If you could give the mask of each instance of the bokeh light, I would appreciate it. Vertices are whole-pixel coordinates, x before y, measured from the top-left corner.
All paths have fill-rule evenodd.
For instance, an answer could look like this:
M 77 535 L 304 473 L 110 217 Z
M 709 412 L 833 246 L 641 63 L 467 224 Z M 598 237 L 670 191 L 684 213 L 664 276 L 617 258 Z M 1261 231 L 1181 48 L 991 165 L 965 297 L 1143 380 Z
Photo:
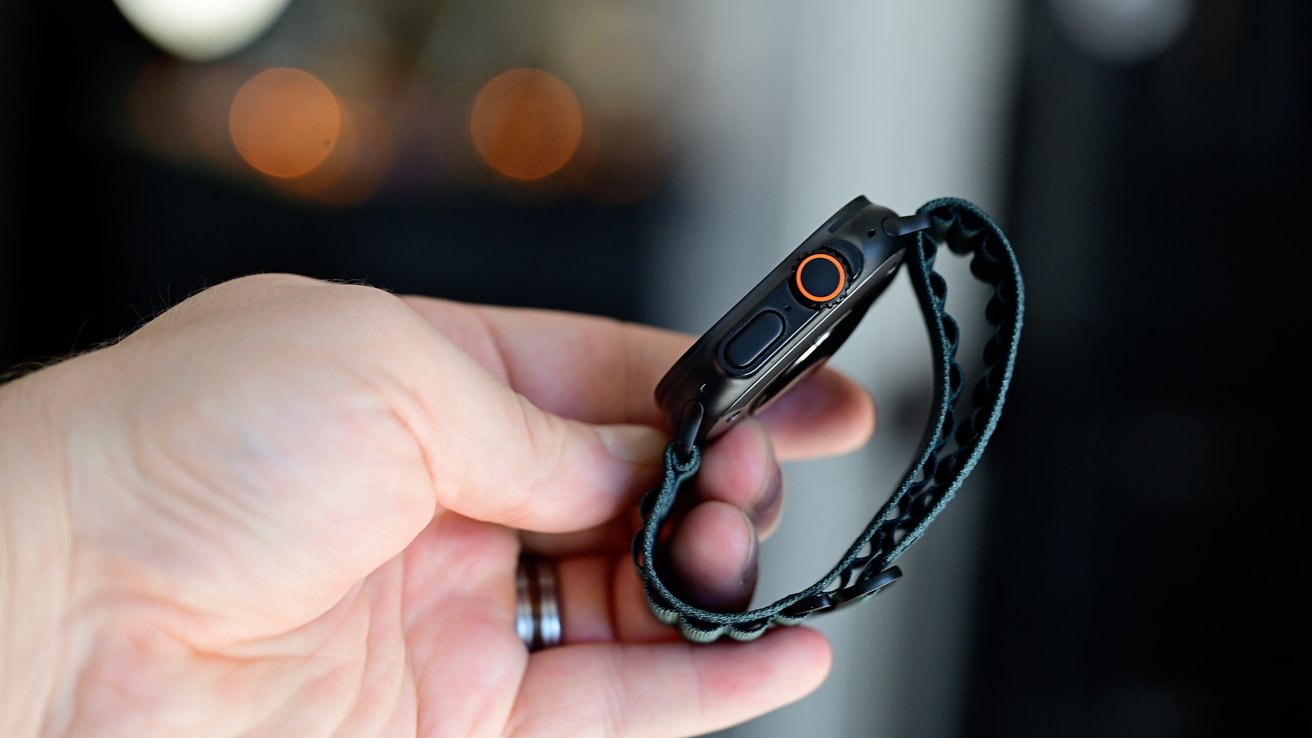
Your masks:
M 1053 16 L 1059 27 L 1067 33 L 1075 45 L 1094 58 L 1107 63 L 1133 64 L 1142 62 L 1164 53 L 1182 36 L 1195 12 L 1196 0 L 1053 0 L 1050 4 Z
M 498 174 L 515 180 L 537 180 L 548 176 L 561 169 L 577 152 L 583 129 L 583 115 L 577 98 L 568 85 L 554 75 L 538 69 L 520 68 L 507 71 L 488 81 L 475 96 L 469 118 L 470 134 L 474 148 L 485 163 Z
M 145 37 L 172 54 L 191 61 L 206 61 L 225 56 L 245 46 L 270 27 L 282 13 L 290 0 L 114 0 L 126 19 Z
M 274 183 L 283 190 L 327 204 L 342 206 L 357 204 L 374 195 L 386 178 L 394 157 L 392 131 L 378 111 L 362 103 L 341 98 L 343 115 L 341 132 L 337 143 L 329 155 L 321 164 L 300 177 L 275 179 Z
M 235 148 L 251 167 L 271 177 L 288 178 L 304 175 L 325 161 L 336 146 L 342 130 L 342 108 L 333 92 L 319 79 L 307 72 L 292 68 L 274 68 L 259 73 L 246 82 L 234 96 L 229 115 L 229 132 Z

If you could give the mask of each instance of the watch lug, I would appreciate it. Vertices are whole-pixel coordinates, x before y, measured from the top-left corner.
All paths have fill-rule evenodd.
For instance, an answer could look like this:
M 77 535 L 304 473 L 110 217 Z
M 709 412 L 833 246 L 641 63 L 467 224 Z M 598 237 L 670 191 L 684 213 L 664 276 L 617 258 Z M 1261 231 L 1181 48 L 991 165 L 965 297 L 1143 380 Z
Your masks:
M 885 232 L 896 237 L 907 235 L 930 228 L 932 223 L 928 213 L 917 213 L 910 215 L 889 217 L 884 219 L 882 223 Z
M 689 400 L 684 405 L 679 426 L 676 430 L 676 440 L 675 453 L 681 463 L 685 463 L 692 457 L 692 449 L 696 445 L 703 421 L 705 411 L 702 403 L 696 400 Z

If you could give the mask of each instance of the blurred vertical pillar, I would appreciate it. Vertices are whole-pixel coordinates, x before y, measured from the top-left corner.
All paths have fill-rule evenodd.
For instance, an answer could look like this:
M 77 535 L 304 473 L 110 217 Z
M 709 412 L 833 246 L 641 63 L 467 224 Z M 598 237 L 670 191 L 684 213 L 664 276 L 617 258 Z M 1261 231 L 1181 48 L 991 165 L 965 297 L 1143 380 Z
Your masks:
M 122 53 L 105 29 L 113 29 L 120 16 L 111 3 L 88 5 L 75 23 L 68 22 L 63 6 L 35 3 L 8 4 L 0 13 L 0 35 L 7 36 L 0 45 L 0 88 L 5 105 L 0 128 L 0 201 L 0 342 L 0 373 L 21 362 L 44 362 L 63 357 L 77 346 L 77 338 L 98 310 L 87 308 L 87 296 L 112 281 L 107 245 L 117 236 L 106 191 L 99 189 L 106 135 L 103 91 L 116 54 Z
M 0 373 L 7 369 L 12 330 L 11 325 L 15 308 L 12 298 L 13 267 L 12 262 L 13 243 L 17 235 L 13 223 L 13 215 L 17 186 L 15 177 L 13 116 L 22 113 L 6 105 L 6 114 L 0 116 Z M 13 30 L 17 4 L 0 4 L 0 94 L 10 100 L 15 84 L 15 70 L 19 68 Z
M 657 252 L 666 258 L 656 271 L 662 299 L 648 310 L 659 321 L 693 333 L 703 330 L 824 219 L 858 193 L 903 212 L 939 195 L 964 195 L 1005 219 L 1002 162 L 1016 11 L 1014 2 L 984 4 L 961 0 L 908 3 L 832 0 L 765 12 L 756 4 L 742 0 L 687 7 L 689 26 L 702 30 L 685 138 L 689 141 L 680 190 L 683 198 Z M 963 708 L 976 530 L 988 472 L 983 469 L 928 536 L 901 561 L 907 577 L 873 602 L 813 621 L 835 644 L 834 674 L 817 695 L 728 733 L 734 736 L 854 735 L 956 736 Z M 786 465 L 789 513 L 775 538 L 764 546 L 759 601 L 764 602 L 808 585 L 835 562 L 900 478 L 919 440 L 928 407 L 929 349 L 909 284 L 901 276 L 833 363 L 870 389 L 880 403 L 880 431 L 871 445 L 845 458 Z M 944 258 L 954 306 L 964 316 L 980 313 L 981 293 L 972 290 L 964 261 Z
M 1295 361 L 1308 277 L 1296 266 L 1312 166 L 1312 33 L 1312 5 L 1298 0 L 1130 3 L 1050 0 L 1028 3 L 1016 128 L 1013 237 L 1024 246 L 1029 306 L 1017 380 L 1005 421 L 1044 432 L 1002 437 L 991 451 L 1006 492 L 991 509 L 983 564 L 994 574 L 980 601 L 969 735 L 1017 738 L 1063 736 L 1135 738 L 1307 734 L 1308 723 L 1305 669 L 1309 547 L 1306 482 L 1300 475 L 1307 442 L 1300 432 L 1302 363 Z

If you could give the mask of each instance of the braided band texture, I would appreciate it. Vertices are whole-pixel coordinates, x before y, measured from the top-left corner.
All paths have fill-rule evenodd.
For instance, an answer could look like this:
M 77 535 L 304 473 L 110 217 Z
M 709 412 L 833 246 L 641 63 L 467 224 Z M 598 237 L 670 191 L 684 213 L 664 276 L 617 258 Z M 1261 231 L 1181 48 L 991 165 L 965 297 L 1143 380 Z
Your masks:
M 1024 288 L 1016 255 L 1002 230 L 982 209 L 960 198 L 941 198 L 927 203 L 916 212 L 930 216 L 930 229 L 916 233 L 906 262 L 931 342 L 934 378 L 934 398 L 924 443 L 901 482 L 835 566 L 812 586 L 762 607 L 739 613 L 710 612 L 688 603 L 672 592 L 660 575 L 662 527 L 673 508 L 680 488 L 697 473 L 702 453 L 696 446 L 681 460 L 673 443 L 665 450 L 663 483 L 645 495 L 641 503 L 642 527 L 633 542 L 633 555 L 651 610 L 659 620 L 677 628 L 689 642 L 710 642 L 725 636 L 738 640 L 754 640 L 774 625 L 797 625 L 813 613 L 870 597 L 899 574 L 889 567 L 922 533 L 952 499 L 979 460 L 999 420 L 1014 371 L 1024 312 Z M 957 405 L 966 380 L 956 357 L 959 339 L 958 323 L 946 312 L 947 281 L 933 269 L 940 242 L 959 255 L 971 255 L 971 274 L 994 288 L 984 314 L 993 331 L 983 351 L 983 369 L 959 417 Z

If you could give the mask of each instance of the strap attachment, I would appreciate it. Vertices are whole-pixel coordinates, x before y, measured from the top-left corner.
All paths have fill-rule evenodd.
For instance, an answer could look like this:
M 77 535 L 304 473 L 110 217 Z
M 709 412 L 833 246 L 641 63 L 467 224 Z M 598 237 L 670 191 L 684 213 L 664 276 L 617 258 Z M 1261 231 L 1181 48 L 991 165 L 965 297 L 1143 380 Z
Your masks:
M 959 198 L 943 198 L 926 203 L 914 215 L 885 219 L 884 228 L 890 233 L 903 233 L 910 242 L 906 264 L 931 343 L 934 400 L 923 444 L 901 482 L 830 571 L 806 589 L 745 612 L 724 613 L 706 610 L 681 600 L 663 581 L 657 566 L 660 528 L 672 511 L 679 489 L 696 474 L 702 454 L 695 441 L 705 411 L 695 400 L 685 406 L 677 436 L 666 449 L 663 484 L 644 495 L 640 508 L 644 524 L 633 542 L 633 555 L 651 610 L 658 619 L 677 628 L 689 641 L 708 642 L 726 636 L 738 640 L 754 640 L 771 627 L 797 625 L 812 613 L 831 611 L 873 597 L 902 575 L 893 562 L 912 545 L 953 498 L 979 460 L 999 420 L 1014 371 L 1024 311 L 1024 289 L 1016 257 L 1002 229 L 980 208 Z M 965 393 L 965 372 L 956 359 L 960 329 L 946 310 L 947 282 L 933 267 L 941 243 L 957 254 L 971 255 L 971 274 L 994 289 L 983 315 L 994 330 L 983 351 L 983 368 L 971 392 Z
M 883 225 L 886 232 L 896 237 L 904 236 L 920 231 L 926 230 L 932 227 L 932 219 L 928 213 L 920 212 L 903 216 L 884 218 Z
M 692 457 L 694 447 L 704 416 L 704 406 L 695 400 L 690 400 L 684 406 L 679 428 L 675 431 L 674 450 L 677 461 L 681 464 L 687 464 Z

